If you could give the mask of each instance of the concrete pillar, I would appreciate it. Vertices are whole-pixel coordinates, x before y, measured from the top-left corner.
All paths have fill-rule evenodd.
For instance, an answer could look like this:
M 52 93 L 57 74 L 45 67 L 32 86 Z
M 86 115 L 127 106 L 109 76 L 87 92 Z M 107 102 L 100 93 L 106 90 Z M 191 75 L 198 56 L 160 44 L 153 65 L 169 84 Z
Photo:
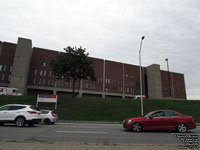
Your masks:
M 18 38 L 18 42 L 17 45 L 14 59 L 13 68 L 11 75 L 11 79 L 9 85 L 9 87 L 13 87 L 18 88 L 22 95 L 26 95 L 27 91 L 26 87 L 27 85 L 28 78 L 30 65 L 32 54 L 32 41 L 28 39 L 20 38 Z
M 123 65 L 123 90 L 122 88 L 123 92 L 122 98 L 125 99 L 125 73 L 124 62 Z
M 105 64 L 105 60 L 104 59 L 103 66 L 103 91 L 102 98 L 105 98 L 105 66 L 106 68 Z
M 57 95 L 57 79 L 55 79 L 55 83 L 53 91 L 53 95 Z
M 1 56 L 2 46 L 3 44 L 0 40 L 0 54 Z
M 149 99 L 161 99 L 162 97 L 162 91 L 161 80 L 160 69 L 160 65 L 154 64 L 147 67 L 147 75 L 148 89 L 148 93 Z
M 82 84 L 83 80 L 81 78 L 80 83 L 79 87 L 80 85 L 79 93 L 78 97 L 81 98 L 82 98 L 83 93 L 82 88 Z

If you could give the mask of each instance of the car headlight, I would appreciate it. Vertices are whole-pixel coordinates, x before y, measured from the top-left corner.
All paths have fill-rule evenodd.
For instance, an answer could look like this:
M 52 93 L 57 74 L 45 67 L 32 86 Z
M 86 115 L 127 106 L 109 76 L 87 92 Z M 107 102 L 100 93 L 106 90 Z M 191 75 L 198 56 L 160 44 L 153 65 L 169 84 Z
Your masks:
M 129 123 L 133 120 L 123 120 L 123 123 Z
M 129 123 L 133 120 L 127 120 L 127 123 Z

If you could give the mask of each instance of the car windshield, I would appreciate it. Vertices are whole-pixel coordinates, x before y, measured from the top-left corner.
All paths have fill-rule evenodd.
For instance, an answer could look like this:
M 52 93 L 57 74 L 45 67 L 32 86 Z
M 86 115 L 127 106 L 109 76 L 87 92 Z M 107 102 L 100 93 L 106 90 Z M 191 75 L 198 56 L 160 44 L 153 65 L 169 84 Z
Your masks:
M 145 117 L 149 116 L 150 114 L 154 112 L 155 111 L 153 111 L 149 113 L 144 116 Z

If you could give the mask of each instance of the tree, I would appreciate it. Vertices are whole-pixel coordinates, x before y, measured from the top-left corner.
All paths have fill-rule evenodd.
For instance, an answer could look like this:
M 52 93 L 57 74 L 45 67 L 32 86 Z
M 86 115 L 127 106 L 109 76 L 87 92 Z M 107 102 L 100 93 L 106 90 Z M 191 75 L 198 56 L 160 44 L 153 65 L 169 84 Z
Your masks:
M 79 82 L 79 88 L 80 86 L 80 80 L 83 79 L 90 79 L 95 81 L 96 80 L 94 68 L 94 62 L 88 59 L 89 53 L 86 53 L 86 50 L 81 47 L 79 48 L 73 47 L 75 48 L 73 48 L 69 46 L 66 48 L 64 48 L 64 49 L 66 53 L 60 54 L 58 55 L 56 59 L 51 61 L 51 68 L 53 72 L 57 79 L 60 79 L 71 80 L 73 84 L 72 85 L 72 97 L 75 97 L 75 85 L 78 80 Z

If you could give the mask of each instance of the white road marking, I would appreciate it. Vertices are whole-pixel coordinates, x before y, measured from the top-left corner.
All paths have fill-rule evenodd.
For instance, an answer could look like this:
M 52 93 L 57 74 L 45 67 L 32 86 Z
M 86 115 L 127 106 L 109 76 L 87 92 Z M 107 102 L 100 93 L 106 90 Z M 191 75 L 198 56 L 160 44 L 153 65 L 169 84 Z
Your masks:
M 103 126 L 101 127 L 108 126 L 116 126 L 114 127 L 122 126 L 122 124 L 96 124 L 90 123 L 92 124 L 87 123 L 89 124 L 85 123 L 56 123 L 56 125 L 67 125 L 80 126 L 84 126 L 82 127 L 89 126 L 100 126 L 98 127 Z
M 58 133 L 77 133 L 90 134 L 107 134 L 109 132 L 96 132 L 82 131 L 55 131 Z
M 70 128 L 101 128 L 103 127 L 91 126 L 79 126 L 75 125 L 77 126 L 65 126 L 63 127 Z M 105 127 L 103 128 L 107 128 L 109 127 Z

